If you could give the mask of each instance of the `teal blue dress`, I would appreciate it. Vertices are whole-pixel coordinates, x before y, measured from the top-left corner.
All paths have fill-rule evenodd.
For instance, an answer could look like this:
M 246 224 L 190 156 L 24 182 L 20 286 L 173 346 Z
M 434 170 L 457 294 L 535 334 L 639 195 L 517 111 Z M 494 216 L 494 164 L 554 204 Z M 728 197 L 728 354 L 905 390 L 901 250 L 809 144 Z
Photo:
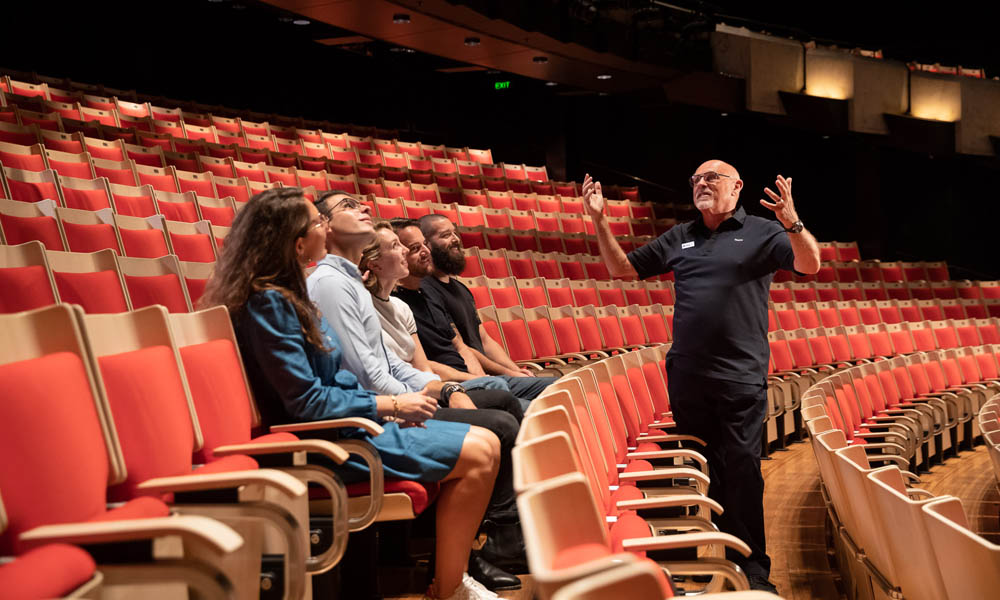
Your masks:
M 293 307 L 277 290 L 266 290 L 252 295 L 243 311 L 234 317 L 233 324 L 249 382 L 265 426 L 288 423 L 362 416 L 377 422 L 375 393 L 361 388 L 354 374 L 341 369 L 340 341 L 325 319 L 321 318 L 320 328 L 330 352 L 315 347 L 306 340 Z M 386 476 L 428 482 L 440 481 L 454 468 L 470 425 L 463 423 L 426 420 L 426 428 L 400 428 L 394 423 L 383 423 L 384 433 L 373 437 L 358 429 L 341 430 L 340 437 L 366 440 L 374 446 L 381 456 Z M 367 477 L 365 465 L 352 459 L 347 463 L 355 471 L 342 473 L 347 483 Z

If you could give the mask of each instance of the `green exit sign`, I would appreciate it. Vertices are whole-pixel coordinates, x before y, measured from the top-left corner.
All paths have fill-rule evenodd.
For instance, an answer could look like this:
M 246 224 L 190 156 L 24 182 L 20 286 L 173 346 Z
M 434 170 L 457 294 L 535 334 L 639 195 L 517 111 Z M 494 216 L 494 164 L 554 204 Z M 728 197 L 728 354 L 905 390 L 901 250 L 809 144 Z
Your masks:
M 508 89 L 510 87 L 511 83 L 510 81 L 499 81 L 494 84 L 496 90 Z

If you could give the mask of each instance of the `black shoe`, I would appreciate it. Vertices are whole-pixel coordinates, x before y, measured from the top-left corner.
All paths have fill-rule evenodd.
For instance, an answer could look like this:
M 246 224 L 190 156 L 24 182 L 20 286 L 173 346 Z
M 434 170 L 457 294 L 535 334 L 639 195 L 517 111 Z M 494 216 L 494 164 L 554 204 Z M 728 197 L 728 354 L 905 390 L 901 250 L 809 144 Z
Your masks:
M 521 588 L 521 582 L 518 577 L 503 570 L 497 567 L 483 559 L 478 551 L 473 551 L 470 557 L 468 568 L 468 572 L 470 576 L 487 588 L 492 591 L 516 590 Z
M 510 573 L 517 574 L 525 574 L 529 572 L 527 565 L 524 541 L 519 522 L 504 524 L 498 524 L 488 520 L 483 522 L 483 529 L 487 535 L 487 540 L 478 554 L 486 561 Z
M 769 581 L 767 577 L 760 575 L 748 575 L 748 580 L 751 590 L 771 592 L 770 593 L 777 595 L 778 593 L 777 589 L 774 584 Z

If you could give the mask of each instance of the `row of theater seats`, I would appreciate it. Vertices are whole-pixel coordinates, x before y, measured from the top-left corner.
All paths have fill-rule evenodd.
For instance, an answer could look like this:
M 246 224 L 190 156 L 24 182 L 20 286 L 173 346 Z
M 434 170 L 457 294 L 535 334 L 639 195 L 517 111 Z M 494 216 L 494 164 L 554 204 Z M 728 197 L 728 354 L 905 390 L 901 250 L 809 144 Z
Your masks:
M 579 214 L 584 211 L 580 197 L 472 190 L 441 187 L 435 183 L 423 184 L 362 177 L 287 167 L 273 167 L 222 159 L 216 164 L 178 159 L 166 165 L 158 154 L 138 154 L 146 149 L 111 145 L 100 152 L 106 158 L 92 158 L 90 152 L 74 153 L 0 142 L 0 160 L 7 168 L 0 179 L 7 194 L 24 202 L 40 197 L 52 197 L 71 207 L 82 208 L 80 194 L 42 195 L 61 188 L 59 177 L 72 179 L 64 184 L 73 189 L 99 189 L 97 178 L 106 178 L 110 184 L 135 187 L 148 185 L 157 191 L 173 193 L 192 192 L 206 198 L 224 198 L 231 195 L 236 202 L 245 202 L 252 193 L 280 185 L 320 190 L 339 189 L 358 194 L 372 195 L 371 206 L 376 217 L 385 218 L 407 216 L 415 218 L 432 211 L 428 203 L 481 207 L 485 210 L 451 208 L 453 221 L 462 226 L 508 227 L 594 234 L 593 224 Z M 651 235 L 668 229 L 676 222 L 671 219 L 653 221 L 651 203 L 609 201 L 609 214 L 617 234 Z M 526 211 L 538 212 L 537 220 L 524 221 L 529 215 Z
M 121 256 L 108 249 L 86 254 L 45 249 L 37 240 L 16 246 L 0 245 L 0 313 L 13 313 L 62 302 L 80 305 L 89 313 L 116 313 L 158 304 L 165 306 L 170 313 L 192 312 L 211 274 L 214 263 L 179 261 L 175 255 L 169 254 L 155 258 L 141 258 Z
M 883 323 L 892 324 L 904 322 L 976 319 L 1000 317 L 1000 299 L 959 299 L 945 300 L 932 299 L 928 300 L 881 300 L 821 302 L 769 303 L 769 330 L 824 327 L 867 325 Z
M 796 437 L 801 437 L 801 421 L 795 413 L 807 388 L 828 372 L 842 367 L 875 362 L 879 364 L 892 357 L 918 352 L 955 352 L 964 345 L 995 344 L 1000 337 L 1000 320 L 990 319 L 971 323 L 930 322 L 872 326 L 773 332 L 768 335 L 771 355 L 769 378 L 774 384 L 773 410 L 780 410 L 785 416 L 772 441 L 784 442 L 784 435 L 795 433 Z
M 833 527 L 835 551 L 849 599 L 896 597 L 927 599 L 991 598 L 1000 583 L 1000 548 L 971 531 L 960 500 L 949 496 L 936 497 L 911 485 L 920 481 L 912 472 L 919 466 L 926 466 L 932 456 L 970 446 L 980 436 L 977 414 L 998 389 L 1000 345 L 962 347 L 951 351 L 919 353 L 842 369 L 814 383 L 803 396 L 802 409 L 818 464 L 828 515 Z
M 283 598 L 311 598 L 312 579 L 334 568 L 345 551 L 348 531 L 357 531 L 384 517 L 385 484 L 378 455 L 364 442 L 333 443 L 309 438 L 311 432 L 361 426 L 376 436 L 382 428 L 364 418 L 284 426 L 255 437 L 250 431 L 260 425 L 225 307 L 218 307 L 197 313 L 169 315 L 161 305 L 117 314 L 85 314 L 77 305 L 59 304 L 35 310 L 0 316 L 0 376 L 6 391 L 0 407 L 0 446 L 7 468 L 0 469 L 0 494 L 4 500 L 0 554 L 22 558 L 0 567 L 0 582 L 9 597 L 60 597 L 78 585 L 101 585 L 93 576 L 95 560 L 107 586 L 171 583 L 187 586 L 203 598 L 253 598 L 272 584 L 282 585 Z M 369 481 L 345 487 L 329 466 L 344 462 L 353 453 L 370 466 Z M 43 544 L 79 544 L 94 560 L 64 545 L 49 550 L 60 563 L 45 562 L 32 553 Z M 118 591 L 122 598 L 148 590 Z M 270 555 L 281 555 L 278 563 L 262 561 Z M 258 460 L 266 462 L 274 468 L 260 468 Z
M 150 148 L 117 142 L 90 140 L 85 151 L 74 152 L 49 148 L 40 144 L 24 145 L 0 141 L 0 162 L 10 169 L 4 177 L 14 182 L 19 194 L 31 194 L 21 190 L 35 179 L 52 182 L 51 170 L 63 177 L 86 180 L 104 177 L 114 184 L 131 186 L 150 185 L 159 191 L 174 193 L 192 191 L 201 196 L 216 198 L 232 195 L 236 201 L 246 201 L 245 191 L 250 183 L 343 190 L 359 194 L 370 194 L 383 199 L 372 206 L 374 214 L 383 218 L 404 216 L 405 212 L 395 199 L 417 202 L 454 203 L 500 210 L 536 211 L 540 213 L 538 226 L 548 231 L 582 232 L 593 233 L 593 226 L 577 217 L 555 219 L 559 213 L 581 214 L 583 210 L 582 202 L 574 188 L 553 190 L 557 195 L 466 187 L 461 189 L 449 181 L 394 181 L 377 173 L 331 170 L 320 164 L 314 170 L 303 166 L 271 166 L 225 158 L 202 157 L 192 153 L 164 153 L 159 147 Z M 617 220 L 633 218 L 636 235 L 649 235 L 668 229 L 675 221 L 671 219 L 653 220 L 653 209 L 650 203 L 611 200 L 608 213 Z M 510 219 L 487 209 L 487 219 L 470 212 L 455 221 L 462 225 L 510 226 Z M 74 141 L 58 146 L 70 150 L 82 149 L 83 143 Z M 420 216 L 420 206 L 411 204 L 412 217 Z M 26 173 L 47 173 L 32 176 Z M 267 188 L 257 185 L 256 191 Z
M 241 155 L 246 161 L 229 158 L 204 157 L 194 153 L 165 152 L 160 148 L 84 138 L 87 151 L 71 151 L 83 147 L 81 142 L 69 140 L 57 145 L 53 143 L 25 145 L 0 141 L 0 162 L 11 168 L 34 172 L 51 169 L 66 177 L 89 179 L 100 176 L 107 177 L 112 183 L 135 185 L 134 181 L 149 182 L 163 191 L 196 190 L 201 194 L 218 197 L 219 192 L 213 181 L 218 177 L 223 187 L 230 184 L 229 180 L 243 178 L 250 182 L 280 184 L 289 186 L 343 189 L 351 192 L 411 200 L 460 202 L 498 208 L 515 207 L 514 194 L 518 196 L 517 206 L 536 211 L 543 204 L 529 200 L 543 191 L 542 198 L 555 198 L 556 191 L 568 198 L 576 198 L 575 184 L 544 190 L 523 190 L 491 185 L 489 179 L 472 181 L 439 175 L 426 178 L 394 179 L 382 167 L 370 168 L 301 160 L 293 164 L 269 165 L 262 161 L 249 162 L 257 157 Z M 544 204 L 552 209 L 552 199 Z M 0 126 L 0 140 L 5 137 Z
M 780 283 L 772 286 L 768 314 L 768 330 L 845 326 L 912 321 L 1000 317 L 1000 297 L 978 297 L 981 290 L 986 296 L 992 296 L 1000 292 L 1000 287 L 968 285 L 972 282 L 948 282 L 957 284 L 961 290 L 976 293 L 977 297 L 956 298 L 957 288 L 933 288 L 948 291 L 949 299 L 889 299 L 892 292 L 873 283 L 866 291 L 881 293 L 883 300 L 843 300 L 839 298 L 840 287 L 825 287 L 818 290 L 811 283 L 794 284 L 797 301 L 774 301 L 776 297 L 790 298 L 793 292 Z M 590 262 L 581 263 L 566 257 L 559 261 L 551 258 L 554 278 L 537 277 L 535 271 L 527 268 L 529 256 L 521 258 L 525 253 L 505 253 L 511 271 L 487 263 L 496 256 L 472 252 L 469 259 L 478 254 L 485 268 L 501 274 L 511 272 L 510 276 L 493 278 L 484 276 L 458 278 L 472 293 L 477 308 L 492 306 L 500 308 L 574 305 L 618 306 L 660 304 L 673 306 L 675 297 L 673 281 L 640 281 L 602 280 L 589 277 L 600 267 L 592 267 L 592 273 L 586 272 Z M 914 295 L 932 289 L 913 285 Z M 816 301 L 818 297 L 830 297 L 827 292 L 837 299 Z M 861 292 L 861 288 L 845 286 L 845 290 Z M 526 264 L 515 264 L 514 254 L 518 254 L 517 260 Z
M 994 395 L 983 406 L 977 418 L 980 431 L 987 446 L 993 468 L 994 477 L 1000 488 L 1000 395 Z
M 67 250 L 73 252 L 93 252 L 109 248 L 121 256 L 137 258 L 156 258 L 175 253 L 181 260 L 193 262 L 214 262 L 230 228 L 212 224 L 208 219 L 192 222 L 166 220 L 160 215 L 144 218 L 114 214 L 110 209 L 90 211 L 58 207 L 50 200 L 28 203 L 0 200 L 0 242 L 15 246 L 36 240 L 49 250 Z
M 773 282 L 769 290 L 769 299 L 775 303 L 788 302 L 810 302 L 815 301 L 912 299 L 993 299 L 1000 298 L 1000 281 L 978 281 L 962 280 L 940 281 L 915 280 L 902 285 L 898 282 L 798 282 Z
M 748 555 L 750 550 L 740 540 L 717 531 L 710 519 L 721 507 L 706 496 L 710 478 L 697 438 L 669 433 L 673 426 L 662 369 L 667 346 L 657 346 L 600 359 L 563 377 L 535 399 L 526 414 L 513 453 L 515 487 L 530 569 L 541 598 L 592 598 L 613 579 L 632 576 L 617 569 L 647 564 L 645 593 L 628 586 L 637 598 L 662 598 L 693 591 L 719 592 L 727 586 L 744 591 L 748 585 L 744 573 L 724 558 L 726 548 Z M 775 598 L 767 594 L 755 598 Z
M 169 159 L 196 164 L 201 156 L 317 171 L 326 170 L 334 173 L 425 184 L 436 182 L 445 187 L 550 194 L 576 195 L 579 191 L 575 183 L 549 182 L 545 168 L 508 163 L 494 164 L 491 151 L 331 133 L 322 131 L 278 126 L 210 115 L 184 114 L 183 110 L 88 96 L 83 103 L 42 99 L 50 90 L 39 90 L 30 96 L 5 94 L 0 86 L 0 140 L 23 144 L 55 142 L 46 146 L 55 150 L 81 152 L 72 141 L 75 136 L 128 144 L 136 148 L 156 148 L 171 155 L 147 164 L 165 167 Z M 608 197 L 638 200 L 638 189 L 609 186 Z

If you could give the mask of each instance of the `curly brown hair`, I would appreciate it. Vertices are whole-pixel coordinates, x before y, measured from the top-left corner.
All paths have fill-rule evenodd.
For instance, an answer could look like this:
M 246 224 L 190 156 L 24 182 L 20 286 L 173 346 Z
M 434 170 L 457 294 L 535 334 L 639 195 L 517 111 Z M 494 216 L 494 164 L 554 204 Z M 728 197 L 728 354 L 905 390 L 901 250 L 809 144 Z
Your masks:
M 304 274 L 296 253 L 295 241 L 307 233 L 310 221 L 306 200 L 300 188 L 281 188 L 267 190 L 254 196 L 236 215 L 212 275 L 198 304 L 200 309 L 224 304 L 233 319 L 243 311 L 251 295 L 264 290 L 275 290 L 282 294 L 294 308 L 306 340 L 317 348 L 326 349 L 318 324 L 319 316 L 318 310 L 308 296 Z
M 381 239 L 378 233 L 381 230 L 393 230 L 392 225 L 386 221 L 376 223 L 373 227 L 374 237 L 372 242 L 364 248 L 361 259 L 359 263 L 359 270 L 362 274 L 369 269 L 369 265 L 380 258 L 381 254 Z M 365 288 L 373 295 L 377 295 L 379 284 L 378 278 L 374 272 L 369 272 L 368 277 L 364 284 Z

